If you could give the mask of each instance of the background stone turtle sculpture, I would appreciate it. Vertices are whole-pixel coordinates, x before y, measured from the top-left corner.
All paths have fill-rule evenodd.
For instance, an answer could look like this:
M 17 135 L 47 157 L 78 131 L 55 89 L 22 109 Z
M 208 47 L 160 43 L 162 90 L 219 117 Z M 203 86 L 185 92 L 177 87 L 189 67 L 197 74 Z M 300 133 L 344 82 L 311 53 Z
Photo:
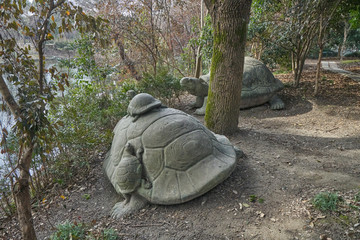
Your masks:
M 261 62 L 251 57 L 245 57 L 242 88 L 241 95 L 241 104 L 240 108 L 247 108 L 257 106 L 269 102 L 270 108 L 276 110 L 283 109 L 285 105 L 281 99 L 275 94 L 284 87 L 283 86 L 282 82 L 273 76 L 269 69 Z M 182 78 L 180 82 L 183 88 L 187 90 L 191 94 L 196 95 L 196 102 L 192 105 L 198 109 L 194 113 L 200 115 L 205 114 L 210 74 L 210 73 L 199 78 L 194 78 L 188 77 Z
M 235 150 L 228 139 L 224 136 L 215 134 L 209 130 L 193 117 L 179 110 L 164 107 L 160 101 L 145 93 L 141 93 L 135 96 L 130 102 L 127 115 L 119 121 L 114 130 L 114 136 L 111 149 L 104 162 L 104 171 L 117 192 L 123 195 L 125 200 L 116 204 L 112 212 L 112 217 L 121 217 L 141 208 L 148 203 L 168 205 L 182 203 L 198 197 L 216 186 L 227 178 L 235 168 L 236 158 Z

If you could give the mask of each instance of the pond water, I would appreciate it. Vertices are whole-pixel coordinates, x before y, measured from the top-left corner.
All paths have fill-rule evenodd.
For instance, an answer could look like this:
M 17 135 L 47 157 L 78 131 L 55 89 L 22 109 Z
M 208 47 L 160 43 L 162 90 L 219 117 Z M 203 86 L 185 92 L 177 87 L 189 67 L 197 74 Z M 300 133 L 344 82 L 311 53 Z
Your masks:
M 5 112 L 0 111 L 0 125 L 1 129 L 6 128 L 9 133 L 11 128 L 14 124 L 14 120 L 12 116 Z M 1 171 L 4 167 L 4 164 L 6 155 L 0 152 L 0 179 L 2 177 L 1 172 L 3 171 Z M 6 75 L 3 75 L 5 81 L 8 85 L 10 92 L 14 95 L 12 96 L 16 96 L 17 88 L 7 82 L 6 77 Z M 51 79 L 50 74 L 47 74 L 45 77 L 45 78 L 48 83 Z M 47 66 L 48 68 L 55 64 L 55 63 L 50 62 Z M 4 103 L 0 100 L 0 104 L 2 104 Z M 0 98 L 1 100 L 2 95 L 0 93 Z

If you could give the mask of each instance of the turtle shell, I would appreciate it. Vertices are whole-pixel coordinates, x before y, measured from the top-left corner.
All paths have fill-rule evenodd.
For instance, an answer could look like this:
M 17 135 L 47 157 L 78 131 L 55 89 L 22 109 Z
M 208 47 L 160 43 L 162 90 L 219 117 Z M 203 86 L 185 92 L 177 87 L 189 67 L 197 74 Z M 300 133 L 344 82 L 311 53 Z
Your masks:
M 270 70 L 261 62 L 256 59 L 249 57 L 245 57 L 243 76 L 242 86 L 241 101 L 241 108 L 245 108 L 263 104 L 267 102 L 280 90 L 284 87 L 281 81 L 274 77 Z
M 151 188 L 147 189 L 142 186 L 135 191 L 151 203 L 160 204 L 175 204 L 184 202 L 200 196 L 220 183 L 228 177 L 234 169 L 236 161 L 234 148 L 226 137 L 214 134 L 205 127 L 196 119 L 178 110 L 170 108 L 157 108 L 145 115 L 142 115 L 137 121 L 133 122 L 134 117 L 128 116 L 119 121 L 114 130 L 115 134 L 110 152 L 104 164 L 106 174 L 116 189 L 120 189 L 116 186 L 117 181 L 116 176 L 126 143 L 130 143 L 136 149 L 141 147 L 145 150 L 142 156 L 143 172 L 143 178 L 146 178 L 151 184 Z
M 141 93 L 139 94 L 138 94 L 134 97 L 133 98 L 128 107 L 128 114 L 132 116 L 139 115 L 140 115 L 147 112 L 152 110 L 153 109 L 161 106 L 161 101 L 155 98 L 149 94 L 145 93 Z
M 250 57 L 245 57 L 243 75 L 242 84 L 241 99 L 240 108 L 246 108 L 261 105 L 267 102 L 280 90 L 284 87 L 282 82 L 278 79 L 274 77 L 270 70 L 260 61 L 254 58 Z M 200 77 L 201 80 L 209 85 L 210 77 L 210 72 L 209 74 L 201 76 Z

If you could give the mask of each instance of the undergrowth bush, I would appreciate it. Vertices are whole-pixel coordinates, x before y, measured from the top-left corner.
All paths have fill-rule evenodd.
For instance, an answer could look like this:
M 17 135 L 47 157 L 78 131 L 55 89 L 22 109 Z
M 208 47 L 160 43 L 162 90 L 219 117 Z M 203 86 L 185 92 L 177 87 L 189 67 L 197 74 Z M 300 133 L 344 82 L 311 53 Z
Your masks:
M 337 208 L 338 203 L 342 200 L 341 197 L 334 193 L 323 192 L 318 194 L 313 198 L 312 202 L 315 208 L 316 208 L 322 211 L 335 211 Z
M 52 240 L 69 240 L 73 239 L 82 240 L 88 239 L 86 240 L 115 240 L 119 239 L 119 238 L 114 229 L 104 229 L 99 232 L 100 231 L 90 231 L 90 226 L 86 224 L 82 223 L 75 223 L 77 222 L 72 223 L 68 221 L 64 222 L 66 223 L 61 224 L 56 227 L 56 232 L 51 235 L 50 238 Z
M 52 105 L 51 110 L 52 118 L 61 120 L 62 126 L 58 128 L 56 138 L 61 144 L 52 169 L 52 174 L 56 176 L 54 180 L 60 184 L 65 182 L 71 178 L 76 169 L 85 170 L 89 165 L 90 159 L 94 157 L 96 152 L 105 152 L 108 148 L 112 140 L 112 131 L 117 122 L 126 114 L 126 109 L 128 102 L 125 94 L 120 90 L 115 88 L 110 91 L 97 84 L 88 84 L 80 83 L 74 85 L 65 96 L 59 98 Z
M 148 93 L 166 103 L 171 104 L 174 99 L 179 97 L 181 91 L 181 87 L 179 79 L 170 74 L 166 69 L 160 69 L 156 76 L 149 73 L 144 73 L 141 82 L 136 83 L 136 87 L 135 91 L 140 92 L 144 92 Z

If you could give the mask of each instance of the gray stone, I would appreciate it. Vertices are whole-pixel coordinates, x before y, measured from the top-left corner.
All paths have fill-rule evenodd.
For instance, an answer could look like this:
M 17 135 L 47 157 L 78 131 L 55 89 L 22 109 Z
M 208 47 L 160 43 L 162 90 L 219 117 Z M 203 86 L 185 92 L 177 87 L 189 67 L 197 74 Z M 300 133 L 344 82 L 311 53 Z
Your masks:
M 131 101 L 128 108 L 128 115 L 118 122 L 114 130 L 114 137 L 111 149 L 104 162 L 104 169 L 107 176 L 118 193 L 123 195 L 125 200 L 115 205 L 112 212 L 112 217 L 121 217 L 139 209 L 148 203 L 169 205 L 182 203 L 193 199 L 205 193 L 226 179 L 234 170 L 236 162 L 236 153 L 234 148 L 225 136 L 214 134 L 193 117 L 179 110 L 163 107 L 160 101 L 147 94 L 142 93 L 135 96 Z
M 285 106 L 281 99 L 275 94 L 283 88 L 282 82 L 273 76 L 269 69 L 261 62 L 251 57 L 245 57 L 242 87 L 240 108 L 242 109 L 261 105 L 267 102 L 270 104 L 270 108 L 274 110 L 279 110 L 284 108 Z M 181 79 L 181 86 L 191 94 L 196 96 L 196 103 L 192 105 L 198 109 L 194 113 L 200 115 L 205 114 L 208 89 L 210 77 L 210 73 L 199 77 L 200 79 L 187 77 Z

